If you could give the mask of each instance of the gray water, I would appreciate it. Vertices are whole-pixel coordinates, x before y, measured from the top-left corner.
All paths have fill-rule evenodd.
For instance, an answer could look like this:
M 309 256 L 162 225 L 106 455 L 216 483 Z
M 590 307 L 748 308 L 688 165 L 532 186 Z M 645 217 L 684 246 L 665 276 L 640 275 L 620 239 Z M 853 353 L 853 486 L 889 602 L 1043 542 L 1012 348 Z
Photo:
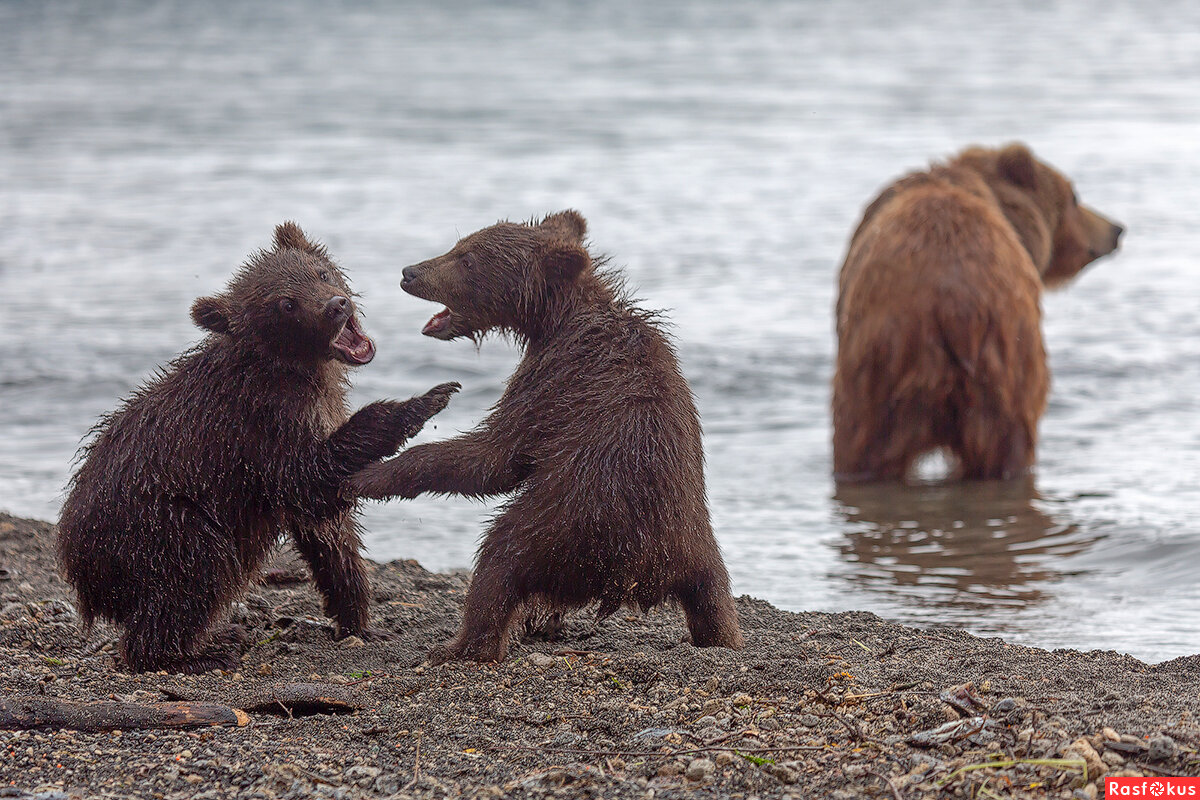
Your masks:
M 497 397 L 518 356 L 504 341 L 442 343 L 418 335 L 435 308 L 398 290 L 400 268 L 446 250 L 461 235 L 491 223 L 575 206 L 589 218 L 594 251 L 611 253 L 649 307 L 666 309 L 705 424 L 710 504 L 736 589 L 793 609 L 865 609 L 915 625 L 951 624 L 1043 647 L 1112 648 L 1155 662 L 1200 648 L 1200 281 L 1195 264 L 1200 245 L 1200 3 L 922 3 L 918 2 L 286 3 L 9 2 L 0 8 L 0 508 L 54 519 L 77 445 L 94 421 L 162 363 L 200 337 L 186 315 L 193 297 L 220 289 L 232 269 L 287 217 L 327 243 L 364 296 L 365 326 L 380 346 L 376 361 L 355 373 L 354 403 L 409 395 L 451 378 L 466 387 L 422 441 L 473 428 Z M 1054 388 L 1032 484 L 853 490 L 836 496 L 830 473 L 831 312 L 836 270 L 860 210 L 889 179 L 974 142 L 995 144 L 1020 138 L 1074 179 L 1082 199 L 1128 227 L 1123 249 L 1044 302 Z M 425 498 L 371 506 L 364 517 L 374 558 L 416 558 L 432 570 L 468 566 L 492 505 Z

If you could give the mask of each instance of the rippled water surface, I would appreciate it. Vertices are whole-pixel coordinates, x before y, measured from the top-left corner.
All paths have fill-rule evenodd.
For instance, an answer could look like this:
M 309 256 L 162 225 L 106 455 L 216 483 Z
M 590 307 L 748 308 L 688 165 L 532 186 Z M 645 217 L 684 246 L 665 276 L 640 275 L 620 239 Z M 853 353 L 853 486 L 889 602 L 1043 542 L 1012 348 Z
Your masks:
M 1200 649 L 1200 273 L 1200 4 L 1067 2 L 1016 7 L 997 3 L 412 3 L 47 3 L 0 3 L 0 509 L 41 518 L 55 518 L 75 448 L 92 423 L 161 363 L 200 337 L 186 316 L 192 298 L 216 290 L 280 219 L 293 218 L 331 247 L 361 292 L 379 357 L 355 374 L 355 402 L 408 395 L 450 378 L 466 387 L 423 440 L 471 428 L 498 397 L 517 356 L 504 341 L 441 343 L 418 335 L 433 307 L 398 290 L 400 267 L 445 251 L 458 236 L 496 221 L 576 206 L 590 219 L 592 247 L 624 267 L 647 305 L 666 309 L 705 422 L 711 510 L 737 589 L 794 609 L 868 609 L 911 624 L 951 624 L 1042 646 L 1118 649 L 1154 662 Z M 836 490 L 829 476 L 833 279 L 859 211 L 889 179 L 972 142 L 992 144 L 1020 138 L 1071 176 L 1082 198 L 1127 226 L 1123 250 L 1044 303 L 1054 385 L 1035 476 L 1029 484 Z M 491 507 L 462 500 L 424 499 L 371 506 L 366 515 L 372 556 L 416 558 L 433 569 L 467 566 Z

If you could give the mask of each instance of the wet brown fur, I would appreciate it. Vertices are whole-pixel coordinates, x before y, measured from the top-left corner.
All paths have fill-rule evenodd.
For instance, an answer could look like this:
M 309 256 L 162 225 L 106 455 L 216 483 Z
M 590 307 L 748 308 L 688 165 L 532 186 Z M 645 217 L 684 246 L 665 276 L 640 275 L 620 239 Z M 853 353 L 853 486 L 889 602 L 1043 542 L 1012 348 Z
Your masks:
M 577 212 L 566 210 L 535 224 L 500 223 L 463 238 L 445 255 L 405 269 L 404 289 L 417 296 L 446 304 L 452 313 L 439 338 L 480 337 L 492 329 L 508 333 L 524 345 L 524 354 L 497 406 L 478 428 L 456 439 L 416 446 L 392 460 L 368 468 L 351 480 L 355 492 L 368 497 L 412 497 L 425 492 L 481 497 L 515 492 L 487 531 L 466 600 L 463 626 L 456 640 L 434 651 L 434 661 L 458 658 L 497 662 L 505 657 L 510 632 L 530 607 L 553 626 L 564 611 L 597 602 L 602 617 L 629 603 L 645 609 L 672 598 L 682 604 L 696 646 L 743 646 L 724 564 L 712 532 L 706 503 L 700 425 L 691 395 L 672 348 L 649 313 L 634 307 L 623 293 L 618 273 L 595 264 L 582 244 L 587 224 Z
M 240 632 L 233 626 L 210 631 L 230 602 L 239 595 L 281 535 L 288 535 L 308 563 L 339 636 L 368 633 L 368 581 L 360 556 L 355 504 L 338 497 L 339 482 L 368 463 L 390 455 L 448 401 L 451 385 L 410 401 L 373 403 L 346 419 L 347 364 L 338 359 L 330 343 L 355 310 L 345 278 L 321 245 L 310 243 L 296 224 L 286 223 L 276 228 L 274 248 L 257 254 L 236 274 L 225 293 L 195 301 L 192 318 L 211 333 L 196 347 L 178 357 L 96 427 L 61 513 L 58 544 L 61 567 L 77 594 L 81 614 L 88 625 L 101 616 L 121 626 L 121 650 L 127 669 L 194 672 L 237 666 Z
M 1077 202 L 1068 179 L 1039 160 L 1021 143 L 998 149 L 968 148 L 945 164 L 899 179 L 870 204 L 851 240 L 840 275 L 837 308 L 838 356 L 833 386 L 834 470 L 839 481 L 903 479 L 919 455 L 943 447 L 953 455 L 962 478 L 1011 478 L 1024 472 L 1034 463 L 1038 421 L 1045 408 L 1050 381 L 1040 327 L 1041 289 L 1062 287 L 1092 261 L 1116 250 L 1122 228 Z

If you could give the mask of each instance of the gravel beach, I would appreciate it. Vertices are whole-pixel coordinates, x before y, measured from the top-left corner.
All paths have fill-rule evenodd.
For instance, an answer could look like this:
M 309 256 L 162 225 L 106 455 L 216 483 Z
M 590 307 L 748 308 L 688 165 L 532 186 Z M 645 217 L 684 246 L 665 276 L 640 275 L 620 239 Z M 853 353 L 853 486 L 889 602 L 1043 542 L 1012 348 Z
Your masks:
M 275 561 L 272 582 L 255 584 L 231 614 L 251 635 L 237 673 L 127 675 L 114 668 L 114 629 L 100 623 L 86 636 L 54 563 L 52 524 L 0 515 L 0 708 L 21 698 L 144 705 L 166 702 L 209 702 L 247 711 L 248 724 L 184 729 L 160 728 L 86 732 L 64 729 L 0 730 L 0 797 L 276 798 L 491 797 L 880 797 L 1097 797 L 1105 775 L 1200 775 L 1200 655 L 1150 665 L 1111 651 L 1038 650 L 948 629 L 913 630 L 867 613 L 789 613 L 747 596 L 736 601 L 748 647 L 742 652 L 691 647 L 678 609 L 618 614 L 600 623 L 586 610 L 571 617 L 556 641 L 525 639 L 502 664 L 425 664 L 426 652 L 456 631 L 468 574 L 432 574 L 411 560 L 371 565 L 374 625 L 395 633 L 393 641 L 336 641 L 299 561 L 284 550 Z M 329 703 L 262 702 L 297 692 L 297 683 Z M 1104 624 L 1102 613 L 1062 624 Z

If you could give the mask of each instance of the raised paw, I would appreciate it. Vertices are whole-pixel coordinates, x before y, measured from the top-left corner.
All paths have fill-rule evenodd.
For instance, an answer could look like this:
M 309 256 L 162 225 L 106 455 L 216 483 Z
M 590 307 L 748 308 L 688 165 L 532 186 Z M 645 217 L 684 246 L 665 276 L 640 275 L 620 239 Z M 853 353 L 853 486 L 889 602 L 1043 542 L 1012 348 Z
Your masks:
M 433 417 L 447 406 L 451 397 L 461 389 L 461 385 L 457 382 L 447 382 L 434 387 L 424 394 L 413 398 L 403 404 L 412 416 L 412 423 L 415 427 L 409 435 L 415 435 L 429 418 Z

